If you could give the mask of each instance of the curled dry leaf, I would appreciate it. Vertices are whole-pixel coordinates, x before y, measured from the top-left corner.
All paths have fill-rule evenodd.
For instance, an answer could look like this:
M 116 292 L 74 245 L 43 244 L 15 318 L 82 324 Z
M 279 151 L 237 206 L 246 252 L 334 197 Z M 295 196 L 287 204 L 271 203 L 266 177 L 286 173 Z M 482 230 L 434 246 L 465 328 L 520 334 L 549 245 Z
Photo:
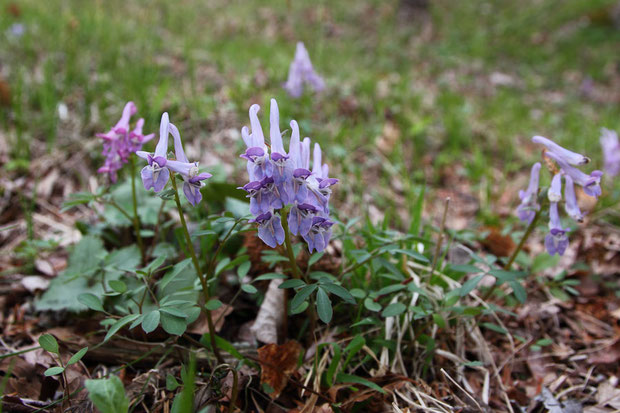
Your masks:
M 266 384 L 274 390 L 269 396 L 274 400 L 278 398 L 282 391 L 286 386 L 289 375 L 296 370 L 298 361 L 302 348 L 300 344 L 296 341 L 289 341 L 281 345 L 273 344 L 268 344 L 257 349 L 258 353 L 259 363 L 261 367 L 261 384 Z
M 277 287 L 284 281 L 280 279 L 273 279 L 270 283 L 267 291 L 256 318 L 251 328 L 252 333 L 255 335 L 256 339 L 264 343 L 278 343 L 278 332 L 282 328 L 286 316 L 284 306 L 283 306 L 285 290 Z

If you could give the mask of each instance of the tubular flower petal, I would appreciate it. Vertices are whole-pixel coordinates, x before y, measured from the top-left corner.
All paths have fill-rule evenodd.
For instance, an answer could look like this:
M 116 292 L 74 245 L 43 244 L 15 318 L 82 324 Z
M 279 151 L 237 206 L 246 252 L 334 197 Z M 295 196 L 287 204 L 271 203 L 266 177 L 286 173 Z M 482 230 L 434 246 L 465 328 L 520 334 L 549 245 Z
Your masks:
M 283 243 L 285 237 L 284 230 L 282 226 L 280 216 L 275 214 L 272 210 L 259 215 L 254 219 L 250 221 L 258 223 L 258 232 L 259 238 L 269 246 L 273 248 Z
M 618 134 L 614 131 L 603 128 L 602 127 L 600 141 L 602 147 L 604 159 L 604 168 L 606 173 L 613 177 L 614 176 L 620 175 L 620 143 L 618 138 Z
M 568 215 L 574 220 L 578 222 L 583 222 L 583 215 L 580 210 L 578 206 L 577 199 L 575 193 L 574 184 L 572 179 L 569 175 L 565 175 L 565 192 L 564 190 L 565 198 L 565 210 Z
M 546 156 L 557 162 L 563 173 L 570 176 L 576 184 L 582 186 L 585 193 L 590 196 L 597 197 L 601 195 L 602 191 L 600 185 L 600 181 L 603 174 L 602 172 L 598 170 L 592 171 L 589 175 L 574 167 L 565 162 L 564 159 L 553 152 L 547 152 Z
M 573 165 L 582 165 L 586 164 L 590 162 L 589 158 L 577 153 L 571 151 L 566 149 L 547 138 L 540 136 L 535 136 L 532 138 L 532 142 L 541 144 L 545 146 L 547 150 L 553 153 L 562 159 L 566 163 Z
M 567 229 L 562 228 L 561 222 L 559 216 L 557 203 L 550 203 L 550 213 L 549 232 L 545 238 L 545 247 L 550 255 L 558 254 L 559 256 L 563 255 L 568 245 L 568 238 L 566 235 Z
M 541 167 L 541 164 L 537 162 L 532 167 L 530 179 L 528 187 L 526 191 L 520 191 L 519 196 L 521 200 L 521 203 L 517 209 L 517 214 L 520 220 L 529 223 L 533 220 L 536 213 L 541 208 L 537 201 L 539 182 L 539 175 Z

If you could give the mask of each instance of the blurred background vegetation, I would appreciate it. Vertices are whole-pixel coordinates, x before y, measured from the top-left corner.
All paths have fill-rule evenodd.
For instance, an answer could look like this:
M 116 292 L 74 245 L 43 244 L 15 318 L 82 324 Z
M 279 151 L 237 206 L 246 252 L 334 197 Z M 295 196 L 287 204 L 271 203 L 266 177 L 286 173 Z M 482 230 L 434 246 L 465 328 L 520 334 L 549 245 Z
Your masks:
M 32 160 L 50 153 L 86 151 L 95 171 L 101 161 L 99 143 L 94 134 L 108 129 L 118 118 L 125 102 L 133 99 L 146 122 L 145 132 L 157 131 L 160 113 L 167 110 L 204 166 L 215 168 L 218 179 L 242 183 L 235 173 L 243 168 L 237 157 L 242 145 L 238 130 L 249 121 L 246 114 L 251 103 L 259 103 L 266 123 L 269 98 L 275 97 L 280 105 L 282 126 L 292 118 L 299 120 L 303 134 L 322 144 L 333 172 L 342 182 L 335 201 L 361 213 L 369 202 L 400 224 L 423 184 L 477 195 L 484 220 L 491 219 L 505 193 L 514 194 L 503 202 L 509 208 L 523 181 L 513 182 L 516 175 L 527 179 L 526 171 L 538 151 L 528 140 L 538 133 L 589 156 L 600 166 L 599 128 L 620 129 L 620 7 L 616 0 L 499 0 L 493 1 L 409 0 L 336 2 L 188 0 L 178 1 L 72 0 L 3 2 L 0 17 L 0 68 L 3 102 L 0 118 L 5 171 L 26 172 Z M 305 42 L 317 71 L 325 77 L 328 87 L 322 95 L 307 94 L 295 101 L 281 89 L 298 40 Z M 85 185 L 85 176 L 74 177 Z

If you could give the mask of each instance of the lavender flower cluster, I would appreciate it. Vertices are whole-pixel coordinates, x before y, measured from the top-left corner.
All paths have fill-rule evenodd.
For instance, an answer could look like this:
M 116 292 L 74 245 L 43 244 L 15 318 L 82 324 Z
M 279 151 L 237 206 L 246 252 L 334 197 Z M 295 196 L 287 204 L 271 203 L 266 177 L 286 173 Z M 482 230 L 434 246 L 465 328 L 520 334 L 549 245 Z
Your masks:
M 310 171 L 310 138 L 300 139 L 300 133 L 297 121 L 291 120 L 290 125 L 292 130 L 288 154 L 285 150 L 279 125 L 279 112 L 276 100 L 271 98 L 270 119 L 270 148 L 266 145 L 261 125 L 257 115 L 260 108 L 257 104 L 251 106 L 249 111 L 251 134 L 246 126 L 241 131 L 243 139 L 247 147 L 246 152 L 240 156 L 247 160 L 247 169 L 250 182 L 241 188 L 247 192 L 250 199 L 250 211 L 255 217 L 252 221 L 258 223 L 258 235 L 268 245 L 273 248 L 284 243 L 285 235 L 281 220 L 288 210 L 287 223 L 292 234 L 301 236 L 306 241 L 310 252 L 324 250 L 330 239 L 332 222 L 329 218 L 329 200 L 331 193 L 331 187 L 339 181 L 328 177 L 328 166 L 322 163 L 322 153 L 318 143 L 314 143 L 312 169 Z
M 545 146 L 544 156 L 556 163 L 559 169 L 553 176 L 547 196 L 550 203 L 549 210 L 549 232 L 545 238 L 545 246 L 550 255 L 563 255 L 568 245 L 567 229 L 562 226 L 557 204 L 562 200 L 562 180 L 564 180 L 564 208 L 567 215 L 577 222 L 583 222 L 583 215 L 578 206 L 574 184 L 580 185 L 586 195 L 597 197 L 601 195 L 600 181 L 603 174 L 601 171 L 595 170 L 588 175 L 575 167 L 589 163 L 590 159 L 582 155 L 566 149 L 552 141 L 541 136 L 534 136 L 531 141 Z M 517 209 L 517 213 L 520 220 L 531 223 L 540 208 L 538 201 L 539 173 L 542 165 L 537 163 L 532 166 L 530 181 L 526 191 L 520 191 L 519 196 L 522 202 Z
M 213 176 L 208 173 L 199 171 L 198 162 L 189 162 L 189 161 L 184 151 L 179 130 L 175 125 L 169 122 L 169 117 L 167 113 L 163 113 L 160 124 L 160 137 L 154 153 L 150 153 L 143 151 L 137 151 L 136 154 L 147 161 L 148 165 L 143 168 L 141 172 L 141 176 L 143 183 L 145 189 L 153 188 L 155 192 L 159 192 L 164 188 L 170 177 L 170 171 L 180 174 L 184 182 L 183 191 L 188 201 L 194 206 L 198 204 L 202 199 L 202 195 L 200 190 L 203 185 L 203 181 Z M 174 140 L 175 160 L 167 158 L 168 144 L 168 138 L 171 133 Z
M 302 42 L 297 42 L 296 51 L 294 59 L 290 64 L 288 76 L 287 80 L 283 87 L 291 97 L 297 98 L 301 96 L 304 88 L 304 84 L 306 84 L 316 92 L 322 91 L 325 87 L 325 82 L 315 71 L 312 64 L 307 50 Z
M 130 131 L 130 118 L 137 113 L 137 106 L 132 102 L 128 102 L 124 107 L 121 118 L 107 133 L 95 135 L 103 140 L 103 154 L 105 157 L 104 165 L 98 169 L 98 173 L 107 173 L 111 182 L 115 183 L 117 180 L 117 171 L 128 161 L 130 154 L 140 150 L 143 144 L 151 140 L 155 134 L 143 135 L 142 131 L 144 123 L 143 117 L 138 120 L 134 129 Z

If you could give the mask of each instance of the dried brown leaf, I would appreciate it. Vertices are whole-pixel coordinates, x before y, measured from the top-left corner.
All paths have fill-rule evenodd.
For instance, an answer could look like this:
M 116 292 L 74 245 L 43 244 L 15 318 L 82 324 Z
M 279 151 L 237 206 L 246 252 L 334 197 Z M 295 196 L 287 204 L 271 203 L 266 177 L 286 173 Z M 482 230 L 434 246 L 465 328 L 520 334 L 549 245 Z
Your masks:
M 272 399 L 276 400 L 286 386 L 289 375 L 296 370 L 298 361 L 302 348 L 298 342 L 294 341 L 289 341 L 281 345 L 273 344 L 268 344 L 257 349 L 258 353 L 259 363 L 261 367 L 261 383 L 269 385 L 274 391 L 269 395 Z

